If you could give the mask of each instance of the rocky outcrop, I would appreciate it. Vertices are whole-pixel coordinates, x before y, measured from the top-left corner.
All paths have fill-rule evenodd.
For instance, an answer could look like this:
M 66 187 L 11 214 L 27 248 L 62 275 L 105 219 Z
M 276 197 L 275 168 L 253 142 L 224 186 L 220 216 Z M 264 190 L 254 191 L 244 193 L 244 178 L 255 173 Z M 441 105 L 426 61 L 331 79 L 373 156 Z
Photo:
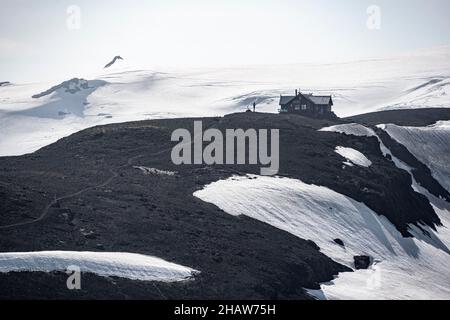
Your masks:
M 394 110 L 376 112 L 364 114 L 349 117 L 342 119 L 348 122 L 354 122 L 369 125 L 387 124 L 390 123 L 402 126 L 428 126 L 440 120 L 450 120 L 450 108 L 426 108 L 422 109 Z
M 74 94 L 80 91 L 84 90 L 89 89 L 89 83 L 86 79 L 73 78 L 73 79 L 65 81 L 58 85 L 54 86 L 51 88 L 45 91 L 38 94 L 32 96 L 32 99 L 33 98 L 37 99 L 51 94 L 57 91 L 60 91 L 72 94 Z
M 363 255 L 359 256 L 354 256 L 354 265 L 356 270 L 364 269 L 368 269 L 370 267 L 371 263 L 371 257 Z

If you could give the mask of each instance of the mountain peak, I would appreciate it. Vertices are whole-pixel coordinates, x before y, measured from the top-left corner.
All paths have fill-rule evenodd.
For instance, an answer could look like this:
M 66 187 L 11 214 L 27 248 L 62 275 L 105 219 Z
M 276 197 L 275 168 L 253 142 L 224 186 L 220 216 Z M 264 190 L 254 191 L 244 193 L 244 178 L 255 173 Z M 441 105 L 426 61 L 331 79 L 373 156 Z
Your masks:
M 85 89 L 89 89 L 89 84 L 87 80 L 83 79 L 74 78 L 69 80 L 65 81 L 58 85 L 54 86 L 51 88 L 45 91 L 38 94 L 32 96 L 32 98 L 36 99 L 45 96 L 49 95 L 54 92 L 60 90 L 67 93 L 74 94 L 80 91 Z

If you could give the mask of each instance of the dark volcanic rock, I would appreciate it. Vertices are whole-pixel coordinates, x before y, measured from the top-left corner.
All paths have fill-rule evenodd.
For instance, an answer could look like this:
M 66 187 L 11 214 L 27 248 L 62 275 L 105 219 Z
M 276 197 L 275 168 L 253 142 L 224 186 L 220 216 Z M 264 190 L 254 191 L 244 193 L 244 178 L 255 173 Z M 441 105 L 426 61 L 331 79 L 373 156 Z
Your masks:
M 32 154 L 13 158 L 0 158 L 0 190 L 5 200 L 0 203 L 0 251 L 74 250 L 79 251 L 95 251 L 102 250 L 141 253 L 160 257 L 202 271 L 194 281 L 183 283 L 151 283 L 114 278 L 114 283 L 93 275 L 83 276 L 85 286 L 81 292 L 72 292 L 65 288 L 65 275 L 36 273 L 0 274 L 0 298 L 161 298 L 160 291 L 166 298 L 243 299 L 309 299 L 303 288 L 319 288 L 319 283 L 332 280 L 338 273 L 351 270 L 333 261 L 318 251 L 317 246 L 271 226 L 247 217 L 237 217 L 227 214 L 213 205 L 193 197 L 193 192 L 211 182 L 236 174 L 237 168 L 252 171 L 256 169 L 235 167 L 175 166 L 170 161 L 171 142 L 170 135 L 174 129 L 182 127 L 192 128 L 192 119 L 176 119 L 112 125 L 88 129 L 63 139 Z M 135 165 L 178 172 L 176 176 L 146 175 L 135 169 Z M 46 211 L 48 203 L 54 201 L 55 196 L 76 194 L 56 201 L 60 207 L 51 206 L 42 220 L 32 221 Z M 63 209 L 76 217 L 76 227 L 60 217 Z M 204 127 L 217 126 L 222 119 L 210 118 L 204 120 Z M 31 218 L 24 220 L 19 213 L 29 213 Z M 20 225 L 7 228 L 1 228 L 14 222 Z M 87 192 L 77 192 L 87 188 Z
M 311 240 L 307 240 L 307 243 L 313 248 L 319 251 L 320 249 L 320 248 L 315 242 Z
M 88 81 L 84 79 L 74 78 L 69 80 L 65 81 L 58 85 L 54 86 L 51 88 L 45 91 L 38 94 L 33 95 L 32 98 L 37 99 L 51 94 L 59 90 L 61 90 L 67 93 L 74 94 L 82 90 L 85 90 L 90 88 L 89 83 Z
M 387 124 L 389 123 L 401 126 L 428 126 L 440 120 L 450 120 L 450 108 L 424 108 L 422 109 L 392 110 L 375 112 L 353 116 L 342 119 L 348 122 L 354 122 L 368 125 Z
M 360 269 L 368 269 L 371 263 L 371 259 L 369 256 L 365 256 L 363 255 L 361 256 L 354 256 L 354 261 L 355 269 L 359 270 Z
M 213 181 L 247 173 L 259 174 L 261 167 L 252 165 L 173 165 L 170 156 L 172 147 L 171 134 L 177 128 L 193 129 L 193 119 L 170 119 L 114 124 L 84 130 L 28 155 L 0 158 L 0 251 L 75 250 L 79 251 L 100 250 L 99 243 L 107 250 L 139 253 L 157 256 L 201 271 L 194 281 L 183 283 L 158 283 L 157 288 L 151 283 L 120 279 L 112 281 L 91 275 L 85 291 L 75 293 L 66 289 L 64 275 L 27 273 L 10 275 L 0 274 L 0 297 L 19 298 L 53 297 L 64 298 L 156 298 L 162 295 L 170 299 L 193 298 L 220 299 L 297 299 L 308 298 L 302 288 L 319 288 L 319 283 L 332 280 L 335 275 L 350 269 L 334 262 L 319 251 L 316 245 L 259 221 L 243 216 L 236 217 L 194 197 L 192 193 Z M 203 127 L 222 130 L 235 128 L 280 129 L 280 175 L 300 179 L 306 183 L 325 186 L 366 204 L 379 214 L 385 215 L 398 229 L 406 234 L 408 224 L 427 223 L 433 227 L 437 217 L 427 201 L 411 189 L 411 176 L 382 156 L 377 139 L 316 131 L 336 122 L 305 118 L 300 116 L 251 113 L 241 113 L 219 118 L 203 118 Z M 374 164 L 368 168 L 353 167 L 342 170 L 342 158 L 333 151 L 337 145 L 352 147 L 365 154 Z M 142 166 L 177 172 L 174 176 L 146 175 L 132 166 Z M 67 209 L 76 219 L 76 226 L 61 218 L 60 208 Z M 61 196 L 66 196 L 57 201 L 61 208 L 49 205 Z M 95 237 L 85 237 L 91 230 L 95 230 Z

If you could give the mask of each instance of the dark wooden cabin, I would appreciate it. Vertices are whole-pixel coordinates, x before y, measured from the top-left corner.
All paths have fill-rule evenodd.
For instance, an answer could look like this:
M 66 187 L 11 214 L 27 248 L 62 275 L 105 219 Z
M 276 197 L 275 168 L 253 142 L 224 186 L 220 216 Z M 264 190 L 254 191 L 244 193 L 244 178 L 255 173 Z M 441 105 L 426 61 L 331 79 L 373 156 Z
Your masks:
M 318 118 L 336 118 L 336 115 L 332 111 L 333 101 L 331 96 L 315 96 L 311 94 L 304 94 L 297 90 L 295 90 L 295 96 L 280 96 L 280 113 L 293 113 Z

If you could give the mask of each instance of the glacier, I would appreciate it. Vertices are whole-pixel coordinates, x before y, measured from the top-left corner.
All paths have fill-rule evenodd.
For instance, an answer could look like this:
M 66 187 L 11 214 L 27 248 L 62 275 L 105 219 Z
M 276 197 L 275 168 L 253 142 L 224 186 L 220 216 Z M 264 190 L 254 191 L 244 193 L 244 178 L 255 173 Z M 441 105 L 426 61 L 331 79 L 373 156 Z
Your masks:
M 89 88 L 72 94 L 59 90 L 38 98 L 31 98 L 54 87 L 55 83 L 44 82 L 38 83 L 12 84 L 0 87 L 0 156 L 20 155 L 33 152 L 66 136 L 92 126 L 130 121 L 165 118 L 186 117 L 221 116 L 228 113 L 245 111 L 253 102 L 257 103 L 256 111 L 276 113 L 278 109 L 279 95 L 291 94 L 296 88 L 317 94 L 332 94 L 335 105 L 333 109 L 338 116 L 347 116 L 384 109 L 436 107 L 450 107 L 450 45 L 437 48 L 381 58 L 323 64 L 299 64 L 206 68 L 192 68 L 156 70 L 144 69 L 128 64 L 114 65 L 107 69 L 101 68 L 83 76 L 87 80 Z

